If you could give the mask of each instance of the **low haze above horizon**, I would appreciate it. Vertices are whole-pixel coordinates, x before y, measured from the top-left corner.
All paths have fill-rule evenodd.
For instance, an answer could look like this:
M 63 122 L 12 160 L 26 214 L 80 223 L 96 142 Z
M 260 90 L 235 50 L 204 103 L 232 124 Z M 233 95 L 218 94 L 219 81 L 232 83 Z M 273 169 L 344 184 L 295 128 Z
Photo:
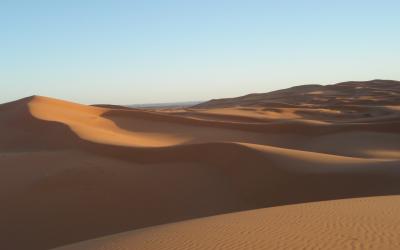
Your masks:
M 98 103 L 124 104 L 199 101 L 264 92 L 305 84 L 331 84 L 344 81 L 381 79 L 400 80 L 399 60 L 400 56 L 400 1 L 310 1 L 176 1 L 124 1 L 120 0 L 56 1 L 45 0 L 33 1 L 0 1 L 0 26 L 2 33 L 0 41 L 0 103 L 6 102 L 32 95 L 42 95 L 89 104 Z

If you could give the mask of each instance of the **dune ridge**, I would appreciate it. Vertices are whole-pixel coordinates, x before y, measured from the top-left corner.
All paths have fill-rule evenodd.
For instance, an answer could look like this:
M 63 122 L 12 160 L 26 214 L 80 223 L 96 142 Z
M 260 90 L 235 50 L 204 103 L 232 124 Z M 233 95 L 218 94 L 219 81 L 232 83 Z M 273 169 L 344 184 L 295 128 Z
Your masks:
M 400 130 L 400 104 L 393 101 L 370 104 L 339 105 L 334 102 L 323 107 L 314 103 L 313 107 L 295 104 L 269 107 L 257 106 L 204 107 L 144 110 L 123 108 L 111 105 L 89 106 L 42 96 L 34 96 L 0 105 L 0 201 L 3 207 L 0 216 L 0 241 L 6 249 L 46 249 L 130 230 L 218 214 L 298 203 L 357 197 L 400 194 Z M 391 91 L 395 94 L 394 85 L 389 84 Z
M 399 104 L 400 85 L 400 81 L 376 79 L 369 81 L 353 81 L 345 82 L 329 85 L 307 85 L 295 86 L 290 88 L 264 93 L 249 94 L 241 97 L 218 99 L 196 105 L 197 108 L 208 108 L 238 106 L 252 106 L 259 105 L 263 106 L 290 107 L 302 106 L 306 107 L 321 106 L 339 106 L 337 107 L 347 106 L 386 105 Z

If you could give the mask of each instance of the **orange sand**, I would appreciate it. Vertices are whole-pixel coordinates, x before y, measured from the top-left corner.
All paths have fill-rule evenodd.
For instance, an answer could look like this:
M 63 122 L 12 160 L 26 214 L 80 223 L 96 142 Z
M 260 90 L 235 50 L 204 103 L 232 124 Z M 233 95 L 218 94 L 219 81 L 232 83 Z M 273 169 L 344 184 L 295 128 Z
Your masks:
M 185 220 L 240 211 L 276 206 L 278 207 L 220 216 L 145 229 L 88 243 L 88 249 L 158 249 L 161 243 L 167 249 L 213 249 L 226 249 L 234 246 L 238 249 L 263 248 L 271 249 L 309 247 L 396 249 L 399 240 L 397 195 L 380 198 L 313 203 L 282 207 L 281 205 L 349 198 L 400 194 L 400 103 L 396 103 L 397 85 L 391 82 L 383 84 L 384 91 L 377 91 L 377 82 L 355 83 L 327 87 L 303 86 L 292 89 L 231 100 L 215 100 L 193 108 L 141 110 L 108 105 L 100 107 L 82 105 L 45 97 L 35 96 L 0 105 L 0 248 L 17 250 L 22 249 L 42 250 L 121 232 Z M 223 234 L 219 243 L 216 232 Z
M 146 228 L 79 243 L 73 245 L 57 248 L 57 250 L 117 250 L 122 249 L 153 250 L 163 249 L 167 250 L 184 249 L 190 250 L 217 249 L 247 250 L 254 249 L 335 249 L 339 250 L 352 249 L 400 249 L 400 196 L 364 198 L 309 203 L 254 210 L 210 217 Z

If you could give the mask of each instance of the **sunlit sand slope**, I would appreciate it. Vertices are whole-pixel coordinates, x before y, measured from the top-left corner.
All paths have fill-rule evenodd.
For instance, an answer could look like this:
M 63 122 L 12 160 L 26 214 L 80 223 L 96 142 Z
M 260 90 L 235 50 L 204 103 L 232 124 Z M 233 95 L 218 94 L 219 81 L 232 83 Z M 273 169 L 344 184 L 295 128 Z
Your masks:
M 190 250 L 217 249 L 247 250 L 254 249 L 336 249 L 340 250 L 349 249 L 400 249 L 400 196 L 380 197 L 351 199 L 301 204 L 254 210 L 192 220 L 142 229 L 91 240 L 68 246 L 57 248 L 57 250 L 120 250 L 124 249 L 147 250 L 154 250 L 163 249 L 167 250 L 184 249 Z

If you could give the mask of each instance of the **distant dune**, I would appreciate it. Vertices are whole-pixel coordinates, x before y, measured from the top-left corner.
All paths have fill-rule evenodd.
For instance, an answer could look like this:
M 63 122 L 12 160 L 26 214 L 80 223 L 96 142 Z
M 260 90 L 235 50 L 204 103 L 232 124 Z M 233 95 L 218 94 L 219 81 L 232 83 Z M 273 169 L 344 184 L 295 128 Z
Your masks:
M 184 108 L 193 106 L 202 103 L 199 101 L 192 101 L 188 102 L 177 102 L 159 103 L 154 103 L 140 104 L 136 104 L 128 105 L 128 107 L 135 108 L 142 108 L 146 109 L 159 108 Z
M 234 98 L 218 99 L 196 105 L 199 108 L 209 108 L 239 106 L 262 106 L 269 107 L 273 106 L 288 107 L 292 105 L 309 106 L 319 105 L 323 106 L 342 105 L 385 105 L 398 104 L 400 101 L 400 82 L 389 80 L 374 80 L 370 81 L 362 82 L 353 81 L 340 83 L 332 85 L 307 85 L 297 86 L 290 88 L 267 93 L 255 94 L 250 94 L 245 96 Z
M 149 109 L 144 110 L 110 105 L 88 106 L 46 97 L 34 96 L 0 105 L 0 240 L 1 248 L 17 250 L 22 249 L 42 250 L 131 230 L 135 231 L 87 242 L 66 249 L 175 249 L 225 249 L 289 249 L 293 247 L 397 249 L 400 241 L 397 227 L 399 214 L 400 176 L 400 82 L 375 80 L 368 82 L 352 82 L 326 86 L 312 85 L 230 99 L 214 100 L 189 108 Z M 143 229 L 141 228 L 226 213 L 231 214 Z M 329 200 L 384 195 L 391 196 L 323 202 Z M 305 202 L 318 202 L 289 206 L 281 206 Z M 267 208 L 240 213 L 231 212 Z M 310 237 L 320 231 L 320 236 Z

